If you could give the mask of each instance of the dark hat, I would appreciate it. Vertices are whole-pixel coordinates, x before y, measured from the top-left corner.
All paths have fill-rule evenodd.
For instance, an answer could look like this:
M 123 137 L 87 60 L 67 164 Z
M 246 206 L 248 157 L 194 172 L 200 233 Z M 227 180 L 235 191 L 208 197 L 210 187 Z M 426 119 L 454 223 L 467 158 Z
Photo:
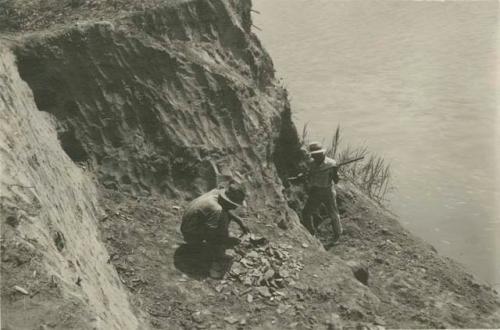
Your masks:
M 319 142 L 311 142 L 309 145 L 308 149 L 310 154 L 316 154 L 323 153 L 323 155 L 326 151 L 323 147 L 321 143 Z
M 220 193 L 221 197 L 225 200 L 231 204 L 236 207 L 243 205 L 243 202 L 245 198 L 246 192 L 244 187 L 240 184 L 234 181 L 231 181 L 225 190 Z

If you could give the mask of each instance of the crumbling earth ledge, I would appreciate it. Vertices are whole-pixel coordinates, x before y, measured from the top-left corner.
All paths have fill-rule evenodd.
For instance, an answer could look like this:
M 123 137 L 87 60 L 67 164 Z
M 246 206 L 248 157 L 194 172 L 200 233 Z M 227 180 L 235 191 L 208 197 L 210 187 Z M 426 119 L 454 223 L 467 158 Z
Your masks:
M 296 171 L 301 155 L 286 91 L 275 81 L 272 61 L 251 30 L 251 1 L 196 0 L 167 2 L 146 1 L 117 13 L 113 8 L 131 1 L 82 1 L 73 8 L 68 0 L 40 7 L 41 2 L 10 1 L 24 8 L 20 25 L 6 29 L 12 33 L 0 45 L 0 123 L 1 177 L 2 329 L 199 329 L 376 328 L 498 328 L 500 303 L 497 293 L 476 281 L 458 264 L 437 254 L 433 248 L 404 230 L 393 216 L 346 182 L 339 185 L 339 200 L 346 233 L 338 244 L 330 247 L 326 225 L 319 240 L 310 236 L 300 225 L 297 214 L 289 208 L 281 178 Z M 248 207 L 242 211 L 255 237 L 242 237 L 242 244 L 227 252 L 233 256 L 234 263 L 223 281 L 207 279 L 203 252 L 187 249 L 178 230 L 182 210 L 190 199 L 232 177 L 244 181 L 249 191 Z

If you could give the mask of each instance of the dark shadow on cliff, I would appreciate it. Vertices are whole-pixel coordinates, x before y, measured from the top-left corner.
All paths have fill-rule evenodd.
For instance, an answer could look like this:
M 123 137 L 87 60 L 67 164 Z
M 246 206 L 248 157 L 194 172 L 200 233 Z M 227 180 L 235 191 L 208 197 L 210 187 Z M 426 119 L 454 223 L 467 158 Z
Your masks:
M 279 134 L 274 151 L 273 157 L 277 172 L 285 187 L 289 187 L 288 178 L 289 177 L 296 175 L 303 170 L 304 162 L 308 159 L 301 149 L 301 143 L 295 126 L 292 120 L 292 114 L 286 91 L 285 90 L 284 99 L 284 109 L 281 114 L 281 118 Z

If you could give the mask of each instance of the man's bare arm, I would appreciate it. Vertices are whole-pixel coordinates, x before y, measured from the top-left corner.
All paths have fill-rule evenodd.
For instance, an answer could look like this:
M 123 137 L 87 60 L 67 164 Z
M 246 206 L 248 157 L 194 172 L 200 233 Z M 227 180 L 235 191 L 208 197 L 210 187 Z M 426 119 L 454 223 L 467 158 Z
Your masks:
M 229 215 L 230 215 L 230 219 L 236 222 L 239 226 L 243 232 L 244 233 L 246 234 L 249 233 L 249 230 L 247 226 L 243 223 L 243 219 L 238 216 L 231 211 L 228 211 Z

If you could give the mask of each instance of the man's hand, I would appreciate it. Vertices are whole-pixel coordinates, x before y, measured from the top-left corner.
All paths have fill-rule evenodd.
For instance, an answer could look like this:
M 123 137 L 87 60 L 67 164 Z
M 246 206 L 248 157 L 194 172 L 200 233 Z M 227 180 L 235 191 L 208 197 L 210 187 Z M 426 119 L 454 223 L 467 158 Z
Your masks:
M 248 234 L 250 232 L 248 228 L 248 227 L 245 226 L 242 219 L 235 214 L 234 213 L 233 211 L 230 211 L 228 212 L 231 218 L 231 220 L 235 221 L 237 223 L 244 234 Z

